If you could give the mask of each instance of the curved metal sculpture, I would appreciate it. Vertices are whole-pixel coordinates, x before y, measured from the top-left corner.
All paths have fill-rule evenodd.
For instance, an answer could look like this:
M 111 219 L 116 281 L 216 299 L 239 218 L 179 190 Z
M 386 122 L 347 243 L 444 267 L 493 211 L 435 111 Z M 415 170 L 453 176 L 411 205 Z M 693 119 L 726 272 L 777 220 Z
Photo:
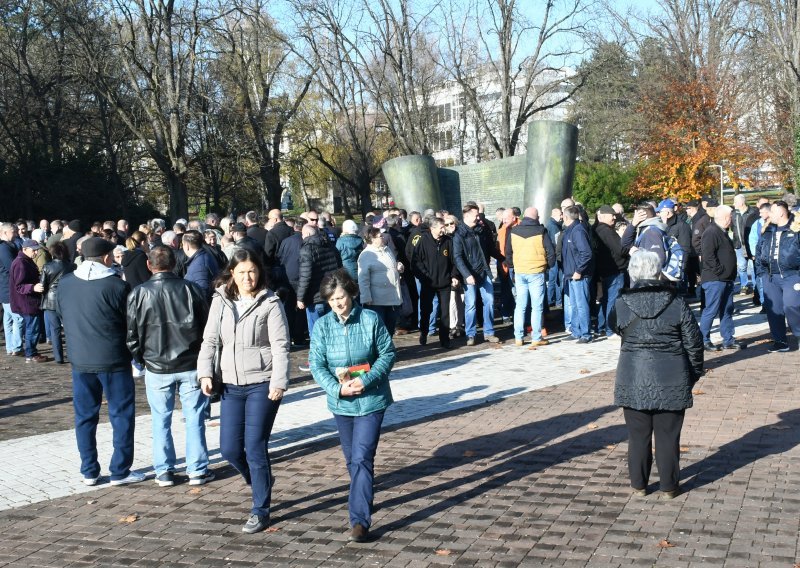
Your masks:
M 438 179 L 437 168 L 433 157 L 424 155 L 409 155 L 395 158 L 384 163 L 381 168 L 396 204 L 410 212 L 414 210 L 422 212 L 426 209 L 438 210 L 442 208 L 442 202 Z
M 532 205 L 538 209 L 541 218 L 546 219 L 550 214 L 552 208 L 560 206 L 561 201 L 571 195 L 576 162 L 578 139 L 578 127 L 559 121 L 534 121 L 528 124 L 527 161 L 523 201 L 525 207 Z

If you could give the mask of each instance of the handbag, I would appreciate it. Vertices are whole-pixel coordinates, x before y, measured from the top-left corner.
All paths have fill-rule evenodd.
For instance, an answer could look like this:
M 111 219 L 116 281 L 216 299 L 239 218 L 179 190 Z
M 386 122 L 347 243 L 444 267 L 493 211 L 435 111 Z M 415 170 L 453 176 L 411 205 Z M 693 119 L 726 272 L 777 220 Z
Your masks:
M 212 360 L 212 389 L 211 402 L 217 402 L 224 389 L 221 367 L 222 346 L 221 335 L 221 323 L 224 312 L 225 306 L 224 302 L 221 302 L 221 306 L 217 329 L 217 345 Z

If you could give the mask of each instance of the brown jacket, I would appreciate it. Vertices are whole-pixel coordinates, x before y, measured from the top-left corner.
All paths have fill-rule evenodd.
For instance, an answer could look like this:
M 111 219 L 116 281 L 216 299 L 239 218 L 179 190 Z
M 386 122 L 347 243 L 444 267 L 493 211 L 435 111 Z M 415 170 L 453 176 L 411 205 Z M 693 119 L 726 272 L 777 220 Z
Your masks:
M 228 384 L 243 385 L 271 382 L 270 388 L 288 389 L 289 377 L 289 360 L 290 340 L 287 320 L 281 301 L 271 291 L 261 290 L 254 301 L 240 316 L 238 321 L 234 321 L 234 306 L 232 301 L 225 299 L 223 290 L 220 286 L 213 297 L 197 363 L 198 377 L 212 377 L 213 358 L 220 338 L 222 343 L 221 367 L 223 382 Z

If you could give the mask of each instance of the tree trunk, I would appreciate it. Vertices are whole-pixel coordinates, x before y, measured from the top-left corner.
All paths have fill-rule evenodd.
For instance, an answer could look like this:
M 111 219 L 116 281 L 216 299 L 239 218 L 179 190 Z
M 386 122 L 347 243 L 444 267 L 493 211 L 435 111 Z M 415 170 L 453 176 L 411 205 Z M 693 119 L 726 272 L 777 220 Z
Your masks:
M 185 177 L 173 171 L 165 173 L 166 177 L 167 187 L 169 194 L 170 201 L 169 206 L 169 215 L 172 222 L 180 218 L 188 218 L 188 194 Z

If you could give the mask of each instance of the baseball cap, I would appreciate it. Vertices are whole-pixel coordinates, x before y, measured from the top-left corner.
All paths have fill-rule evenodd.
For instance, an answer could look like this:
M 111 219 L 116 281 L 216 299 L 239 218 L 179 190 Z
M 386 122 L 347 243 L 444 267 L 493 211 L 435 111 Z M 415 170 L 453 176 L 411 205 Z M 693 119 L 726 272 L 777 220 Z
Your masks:
M 666 199 L 662 200 L 657 206 L 655 210 L 658 212 L 665 208 L 670 209 L 674 209 L 676 205 L 674 201 L 670 199 Z
M 608 214 L 615 215 L 616 213 L 612 207 L 608 205 L 603 205 L 598 209 L 597 213 L 604 214 Z
M 691 207 L 696 208 L 700 206 L 701 204 L 700 200 L 696 199 L 691 199 L 693 200 L 689 200 L 686 204 L 687 207 Z
M 96 257 L 100 257 L 108 253 L 113 250 L 115 246 L 112 242 L 100 237 L 90 237 L 81 243 L 81 252 L 83 256 L 87 258 Z
M 40 243 L 35 240 L 31 239 L 24 239 L 22 242 L 22 248 L 27 248 L 31 249 L 36 250 L 40 248 Z

